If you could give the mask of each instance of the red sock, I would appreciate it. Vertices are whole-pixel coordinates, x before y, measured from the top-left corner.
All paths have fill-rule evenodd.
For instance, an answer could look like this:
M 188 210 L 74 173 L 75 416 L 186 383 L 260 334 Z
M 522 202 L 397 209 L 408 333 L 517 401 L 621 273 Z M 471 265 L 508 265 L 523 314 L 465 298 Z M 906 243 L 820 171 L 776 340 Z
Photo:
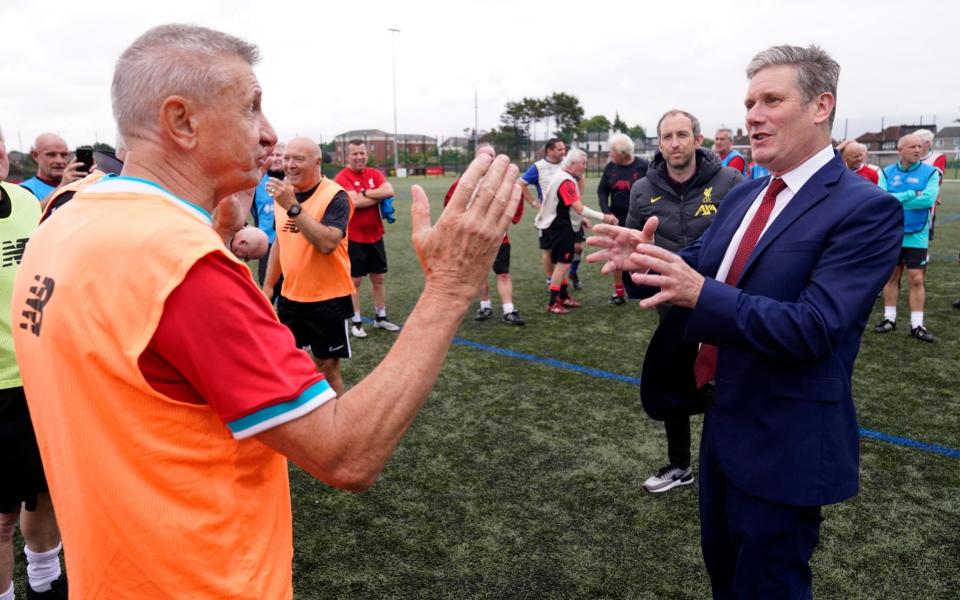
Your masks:
M 615 284 L 615 295 L 619 297 L 624 297 L 625 295 L 625 289 L 623 284 Z

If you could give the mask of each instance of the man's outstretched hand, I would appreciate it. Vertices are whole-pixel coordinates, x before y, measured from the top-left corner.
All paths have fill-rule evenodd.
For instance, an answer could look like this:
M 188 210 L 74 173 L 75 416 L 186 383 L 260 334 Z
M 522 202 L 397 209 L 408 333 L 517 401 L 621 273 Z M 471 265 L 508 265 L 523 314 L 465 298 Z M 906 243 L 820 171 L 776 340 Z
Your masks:
M 494 158 L 491 152 L 481 151 L 462 177 L 452 198 L 435 224 L 431 226 L 429 201 L 423 189 L 416 185 L 412 187 L 412 241 L 426 279 L 425 292 L 439 293 L 462 303 L 469 303 L 476 294 L 482 279 L 486 277 L 491 268 L 498 249 L 515 213 L 521 197 L 521 189 L 516 183 L 520 171 L 503 155 Z
M 651 217 L 645 224 L 642 231 L 609 224 L 598 224 L 592 227 L 593 235 L 586 239 L 587 245 L 601 249 L 587 256 L 586 260 L 590 263 L 602 263 L 601 272 L 607 274 L 616 271 L 636 271 L 644 268 L 636 261 L 634 256 L 639 244 L 652 244 L 658 224 L 658 217 Z

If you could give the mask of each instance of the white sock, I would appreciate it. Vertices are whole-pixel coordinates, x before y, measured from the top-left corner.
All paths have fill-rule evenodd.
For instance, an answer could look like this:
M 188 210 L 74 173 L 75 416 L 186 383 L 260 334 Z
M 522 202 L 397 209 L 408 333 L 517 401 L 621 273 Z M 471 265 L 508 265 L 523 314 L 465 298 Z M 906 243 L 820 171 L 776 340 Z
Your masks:
M 488 300 L 480 300 L 480 308 L 483 309 L 492 309 L 492 304 L 491 300 L 487 299 Z
M 923 311 L 913 311 L 910 313 L 911 317 L 911 328 L 915 328 L 923 325 L 923 315 L 924 315 Z
M 353 315 L 352 320 L 355 323 L 361 323 L 362 321 L 361 313 L 356 311 Z
M 884 306 L 884 315 L 885 319 L 892 322 L 896 322 L 897 312 L 897 306 Z
M 10 586 L 6 592 L 0 593 L 0 600 L 15 600 L 14 591 L 14 586 L 12 580 Z
M 380 308 L 375 308 L 376 316 L 380 318 L 385 318 L 386 316 L 386 312 L 385 307 L 378 307 Z
M 508 314 L 512 312 L 514 312 L 515 309 L 513 304 L 511 303 L 504 303 L 502 306 L 503 314 Z
M 27 572 L 29 585 L 34 591 L 41 592 L 50 591 L 52 582 L 62 575 L 59 556 L 63 544 L 58 544 L 56 548 L 43 552 L 34 552 L 24 545 L 24 551 L 27 561 Z

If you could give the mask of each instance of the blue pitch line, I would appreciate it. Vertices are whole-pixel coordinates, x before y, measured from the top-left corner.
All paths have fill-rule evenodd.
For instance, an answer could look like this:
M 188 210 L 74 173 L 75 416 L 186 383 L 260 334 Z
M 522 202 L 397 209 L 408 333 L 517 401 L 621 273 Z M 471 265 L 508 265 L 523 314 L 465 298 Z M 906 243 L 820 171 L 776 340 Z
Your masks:
M 627 376 L 602 370 L 557 360 L 519 352 L 495 346 L 480 343 L 458 337 L 453 340 L 454 345 L 468 347 L 500 355 L 542 364 L 553 367 L 638 386 L 640 385 L 640 378 Z M 922 442 L 908 438 L 890 435 L 880 432 L 866 429 L 861 427 L 859 431 L 861 437 L 915 449 L 956 459 L 960 459 L 960 449 Z

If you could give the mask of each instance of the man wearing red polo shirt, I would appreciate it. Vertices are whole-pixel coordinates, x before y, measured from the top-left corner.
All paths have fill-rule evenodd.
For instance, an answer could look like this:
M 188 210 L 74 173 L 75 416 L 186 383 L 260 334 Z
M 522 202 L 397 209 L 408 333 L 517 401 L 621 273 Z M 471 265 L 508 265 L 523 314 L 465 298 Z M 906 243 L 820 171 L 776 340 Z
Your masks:
M 376 317 L 374 327 L 393 332 L 398 331 L 400 327 L 387 319 L 385 305 L 386 299 L 385 276 L 387 272 L 387 260 L 383 238 L 384 230 L 380 214 L 380 202 L 395 195 L 392 186 L 378 170 L 368 167 L 368 153 L 363 140 L 356 139 L 348 141 L 348 165 L 336 175 L 335 181 L 346 190 L 355 208 L 348 227 L 348 248 L 351 265 L 351 273 L 356 290 L 352 297 L 354 313 L 352 319 L 351 334 L 361 339 L 367 335 L 362 326 L 359 291 L 363 277 L 370 275 L 373 299 Z

